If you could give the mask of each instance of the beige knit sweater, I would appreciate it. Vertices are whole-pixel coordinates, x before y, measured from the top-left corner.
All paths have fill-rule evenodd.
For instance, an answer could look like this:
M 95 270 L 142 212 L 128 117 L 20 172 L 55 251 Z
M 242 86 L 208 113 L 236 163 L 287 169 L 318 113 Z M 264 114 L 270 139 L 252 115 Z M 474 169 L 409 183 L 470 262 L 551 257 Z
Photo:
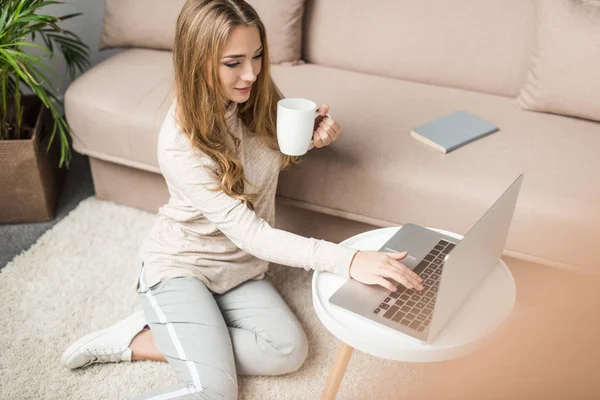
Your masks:
M 233 102 L 227 111 L 227 121 L 234 136 L 241 140 L 236 154 L 244 168 L 245 176 L 252 186 L 246 185 L 246 191 L 259 194 L 254 203 L 255 211 L 248 209 L 241 200 L 235 199 L 221 191 L 213 192 L 208 189 L 218 187 L 218 182 L 212 177 L 210 171 L 216 164 L 208 155 L 192 149 L 189 139 L 180 131 L 174 116 L 175 101 L 169 110 L 161 128 L 158 141 L 158 160 L 160 169 L 167 183 L 170 196 L 169 202 L 160 208 L 155 224 L 144 241 L 141 250 L 147 284 L 151 287 L 166 278 L 181 277 L 197 277 L 214 293 L 223 293 L 250 279 L 263 279 L 268 268 L 269 262 L 306 269 L 325 270 L 347 277 L 351 261 L 357 250 L 322 240 L 307 238 L 274 228 L 275 206 L 275 197 L 281 159 L 281 153 L 269 149 L 259 137 L 255 136 L 244 127 L 236 112 L 237 104 Z

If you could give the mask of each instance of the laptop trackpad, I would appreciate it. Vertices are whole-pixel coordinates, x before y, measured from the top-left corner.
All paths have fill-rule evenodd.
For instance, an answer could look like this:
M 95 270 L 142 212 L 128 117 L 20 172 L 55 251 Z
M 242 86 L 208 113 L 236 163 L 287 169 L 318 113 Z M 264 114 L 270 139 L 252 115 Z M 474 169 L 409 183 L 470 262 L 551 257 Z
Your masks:
M 441 235 L 435 231 L 413 224 L 404 224 L 401 229 L 384 244 L 381 249 L 383 251 L 398 251 L 396 252 L 408 251 L 408 255 L 400 261 L 407 266 L 414 268 L 440 240 Z

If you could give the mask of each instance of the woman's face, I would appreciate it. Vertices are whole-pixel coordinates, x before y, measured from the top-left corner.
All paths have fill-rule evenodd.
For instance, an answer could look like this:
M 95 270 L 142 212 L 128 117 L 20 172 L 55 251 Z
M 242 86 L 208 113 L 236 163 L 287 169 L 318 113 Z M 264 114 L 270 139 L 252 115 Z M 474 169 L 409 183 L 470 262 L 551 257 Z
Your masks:
M 249 98 L 254 86 L 252 86 L 261 70 L 262 66 L 263 49 L 258 27 L 254 26 L 237 26 L 232 31 L 224 47 L 221 59 L 219 65 L 219 75 L 220 85 L 223 92 L 228 100 L 238 103 L 245 103 Z

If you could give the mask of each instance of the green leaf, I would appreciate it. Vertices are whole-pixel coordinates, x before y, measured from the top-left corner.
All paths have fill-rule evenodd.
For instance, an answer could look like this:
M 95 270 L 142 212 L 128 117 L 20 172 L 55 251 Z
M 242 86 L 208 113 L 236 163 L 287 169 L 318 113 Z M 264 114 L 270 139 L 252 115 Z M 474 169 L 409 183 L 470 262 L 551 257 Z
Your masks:
M 70 14 L 63 16 L 57 18 L 61 21 L 61 22 L 75 17 L 81 15 L 83 15 L 83 13 L 76 13 L 72 14 Z
M 18 19 L 18 20 L 12 22 L 14 23 L 33 22 L 47 24 L 53 24 L 59 21 L 58 20 L 57 18 L 52 16 L 46 15 L 32 14 L 34 15 L 23 16 Z
M 29 84 L 36 84 L 35 80 L 27 71 L 22 69 L 17 60 L 8 50 L 0 49 L 0 56 L 3 56 L 5 61 L 12 66 L 16 74 L 22 78 L 26 82 Z
M 7 23 L 7 17 L 9 9 L 8 8 L 4 8 L 0 14 L 0 31 L 3 30 Z
M 9 75 L 7 78 L 8 95 L 13 96 L 15 92 L 16 86 L 15 78 L 14 77 Z
M 44 33 L 40 33 L 41 36 L 45 44 L 48 48 L 53 55 L 54 53 L 53 41 L 49 38 Z
M 67 30 L 64 30 L 64 34 L 70 36 L 80 43 L 79 44 L 83 46 L 87 49 L 89 50 L 90 49 L 88 45 L 84 42 L 82 41 L 80 37 L 71 31 Z
M 13 43 L 0 45 L 0 48 L 7 48 L 15 46 L 33 47 L 43 51 L 44 52 L 49 52 L 47 48 L 37 44 L 30 42 L 15 42 Z
M 35 66 L 33 65 L 28 65 L 30 72 L 36 79 L 39 83 L 38 84 L 39 86 L 43 86 L 45 82 L 46 83 L 50 85 L 52 82 L 46 75 Z M 54 71 L 50 69 L 50 71 L 53 76 L 57 76 L 57 75 Z M 46 68 L 48 67 L 44 64 L 41 65 Z
M 52 54 L 54 54 L 54 52 L 53 41 L 49 38 L 48 38 L 46 34 L 40 32 L 40 34 L 44 42 Z
M 26 53 L 20 51 L 14 50 L 6 50 L 14 55 L 16 59 L 22 62 L 25 66 L 30 65 L 29 62 L 32 62 L 39 65 L 47 70 L 57 76 L 57 74 L 47 65 L 41 62 L 38 57 L 30 55 Z M 38 46 L 32 44 L 33 47 Z
M 25 1 L 23 0 L 21 1 L 20 1 L 15 11 L 14 10 L 14 15 L 20 15 L 22 9 L 25 4 Z
M 21 9 L 22 11 L 24 4 L 25 6 L 25 0 L 21 0 L 19 3 L 19 4 L 13 15 L 15 15 L 17 16 L 21 14 Z

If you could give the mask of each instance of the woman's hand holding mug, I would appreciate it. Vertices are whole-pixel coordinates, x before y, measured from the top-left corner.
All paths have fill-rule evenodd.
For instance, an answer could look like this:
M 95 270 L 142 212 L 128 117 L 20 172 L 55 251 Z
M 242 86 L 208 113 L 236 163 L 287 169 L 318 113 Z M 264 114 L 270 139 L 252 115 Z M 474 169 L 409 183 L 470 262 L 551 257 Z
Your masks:
M 341 127 L 331 117 L 328 113 L 329 109 L 329 105 L 325 104 L 317 109 L 317 105 L 310 100 L 298 98 L 286 98 L 279 101 L 277 107 L 277 140 L 282 153 L 293 156 L 301 156 L 314 147 L 320 148 L 328 145 L 335 141 L 339 136 L 341 132 Z
M 349 273 L 351 278 L 365 284 L 378 284 L 391 291 L 396 291 L 397 288 L 385 278 L 389 278 L 405 286 L 410 289 L 423 290 L 422 284 L 423 279 L 414 272 L 399 261 L 407 256 L 406 251 L 400 253 L 394 252 L 362 251 L 358 251 L 355 255 L 351 263 Z
M 328 104 L 324 104 L 317 109 L 318 116 L 315 122 L 313 137 L 314 147 L 319 148 L 330 145 L 332 143 L 337 140 L 340 135 L 342 130 L 338 123 L 328 114 L 330 108 Z

